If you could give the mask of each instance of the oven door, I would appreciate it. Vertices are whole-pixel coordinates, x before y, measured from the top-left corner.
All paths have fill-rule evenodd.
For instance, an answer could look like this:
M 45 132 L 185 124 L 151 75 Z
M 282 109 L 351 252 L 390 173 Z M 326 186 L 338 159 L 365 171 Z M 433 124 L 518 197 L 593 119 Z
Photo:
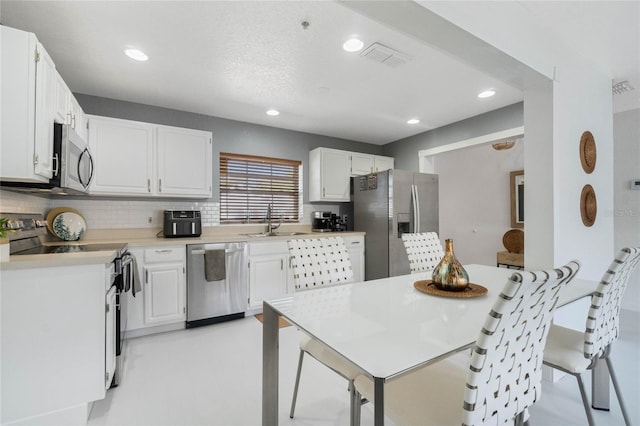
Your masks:
M 117 292 L 115 285 L 110 287 L 110 288 L 106 295 L 105 332 L 105 388 L 107 389 L 111 386 L 116 370 L 116 355 L 117 333 L 116 334 L 117 304 L 116 298 Z
M 116 260 L 116 269 L 117 275 L 115 281 L 116 294 L 115 337 L 115 354 L 116 365 L 114 377 L 111 387 L 115 387 L 119 385 L 123 373 L 125 352 L 125 336 L 127 320 L 127 303 L 128 297 L 127 292 L 131 291 L 134 277 L 134 266 L 133 257 L 128 251 Z
M 92 156 L 85 141 L 68 125 L 63 125 L 62 130 L 62 162 L 61 167 L 62 171 L 61 182 L 61 187 L 86 192 L 88 189 L 94 174 L 94 164 Z

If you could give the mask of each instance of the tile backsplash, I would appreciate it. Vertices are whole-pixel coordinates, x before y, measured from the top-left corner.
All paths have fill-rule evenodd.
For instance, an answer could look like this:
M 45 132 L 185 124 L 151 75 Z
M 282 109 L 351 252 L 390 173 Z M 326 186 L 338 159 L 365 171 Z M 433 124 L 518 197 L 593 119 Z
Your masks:
M 71 207 L 81 212 L 87 222 L 87 228 L 92 229 L 149 228 L 158 228 L 162 226 L 163 210 L 201 210 L 203 227 L 218 226 L 220 221 L 219 210 L 219 203 L 210 201 L 172 200 L 153 199 L 149 200 L 106 199 L 97 197 L 75 198 L 46 198 L 4 190 L 0 190 L 0 211 L 5 212 L 30 213 L 41 213 L 46 214 L 50 209 L 58 207 Z M 303 219 L 299 224 L 310 225 L 312 211 L 319 210 L 318 206 L 307 204 L 303 206 Z M 321 210 L 339 211 L 338 205 L 332 206 L 323 205 Z

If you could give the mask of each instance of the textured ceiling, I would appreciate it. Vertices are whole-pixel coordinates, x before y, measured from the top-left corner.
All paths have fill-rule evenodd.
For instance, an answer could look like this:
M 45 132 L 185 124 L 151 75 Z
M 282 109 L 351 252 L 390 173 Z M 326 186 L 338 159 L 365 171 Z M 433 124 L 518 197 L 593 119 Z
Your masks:
M 73 92 L 129 101 L 376 144 L 383 144 L 521 101 L 523 92 L 476 70 L 447 54 L 360 15 L 334 1 L 41 1 L 3 1 L 0 17 L 2 24 L 34 32 L 52 57 L 60 73 Z M 410 60 L 394 68 L 341 49 L 342 43 L 353 34 L 362 38 L 366 48 L 376 42 L 399 51 Z M 127 46 L 135 46 L 146 52 L 150 59 L 143 63 L 133 62 L 122 53 Z M 492 87 L 498 92 L 492 99 L 477 99 L 477 92 Z M 547 20 L 546 8 L 534 5 L 529 12 Z M 265 111 L 274 107 L 282 112 L 278 117 L 266 116 Z M 418 117 L 422 123 L 410 127 L 405 121 Z M 302 20 L 311 24 L 303 30 Z M 555 27 L 562 23 L 553 21 L 549 24 Z

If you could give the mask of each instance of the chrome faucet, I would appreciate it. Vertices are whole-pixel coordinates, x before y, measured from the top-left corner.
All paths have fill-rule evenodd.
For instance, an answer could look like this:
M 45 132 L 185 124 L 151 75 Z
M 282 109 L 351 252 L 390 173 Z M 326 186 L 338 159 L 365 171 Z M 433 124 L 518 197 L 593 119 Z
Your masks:
M 266 217 L 267 225 L 267 234 L 272 234 L 273 231 L 281 226 L 282 222 L 282 216 L 280 216 L 280 220 L 278 224 L 274 226 L 272 222 L 273 205 L 274 204 L 270 203 L 267 208 L 267 213 Z

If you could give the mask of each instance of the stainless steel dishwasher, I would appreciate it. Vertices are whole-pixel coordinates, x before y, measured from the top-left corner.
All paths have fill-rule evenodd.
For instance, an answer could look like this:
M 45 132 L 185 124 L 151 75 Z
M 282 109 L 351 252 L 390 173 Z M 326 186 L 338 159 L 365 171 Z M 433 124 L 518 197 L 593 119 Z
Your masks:
M 192 244 L 187 245 L 187 316 L 186 327 L 189 328 L 221 322 L 239 318 L 243 318 L 247 304 L 247 244 L 243 242 L 230 243 Z M 221 270 L 222 274 L 208 282 L 205 275 L 205 257 L 212 253 L 224 257 L 224 265 Z

